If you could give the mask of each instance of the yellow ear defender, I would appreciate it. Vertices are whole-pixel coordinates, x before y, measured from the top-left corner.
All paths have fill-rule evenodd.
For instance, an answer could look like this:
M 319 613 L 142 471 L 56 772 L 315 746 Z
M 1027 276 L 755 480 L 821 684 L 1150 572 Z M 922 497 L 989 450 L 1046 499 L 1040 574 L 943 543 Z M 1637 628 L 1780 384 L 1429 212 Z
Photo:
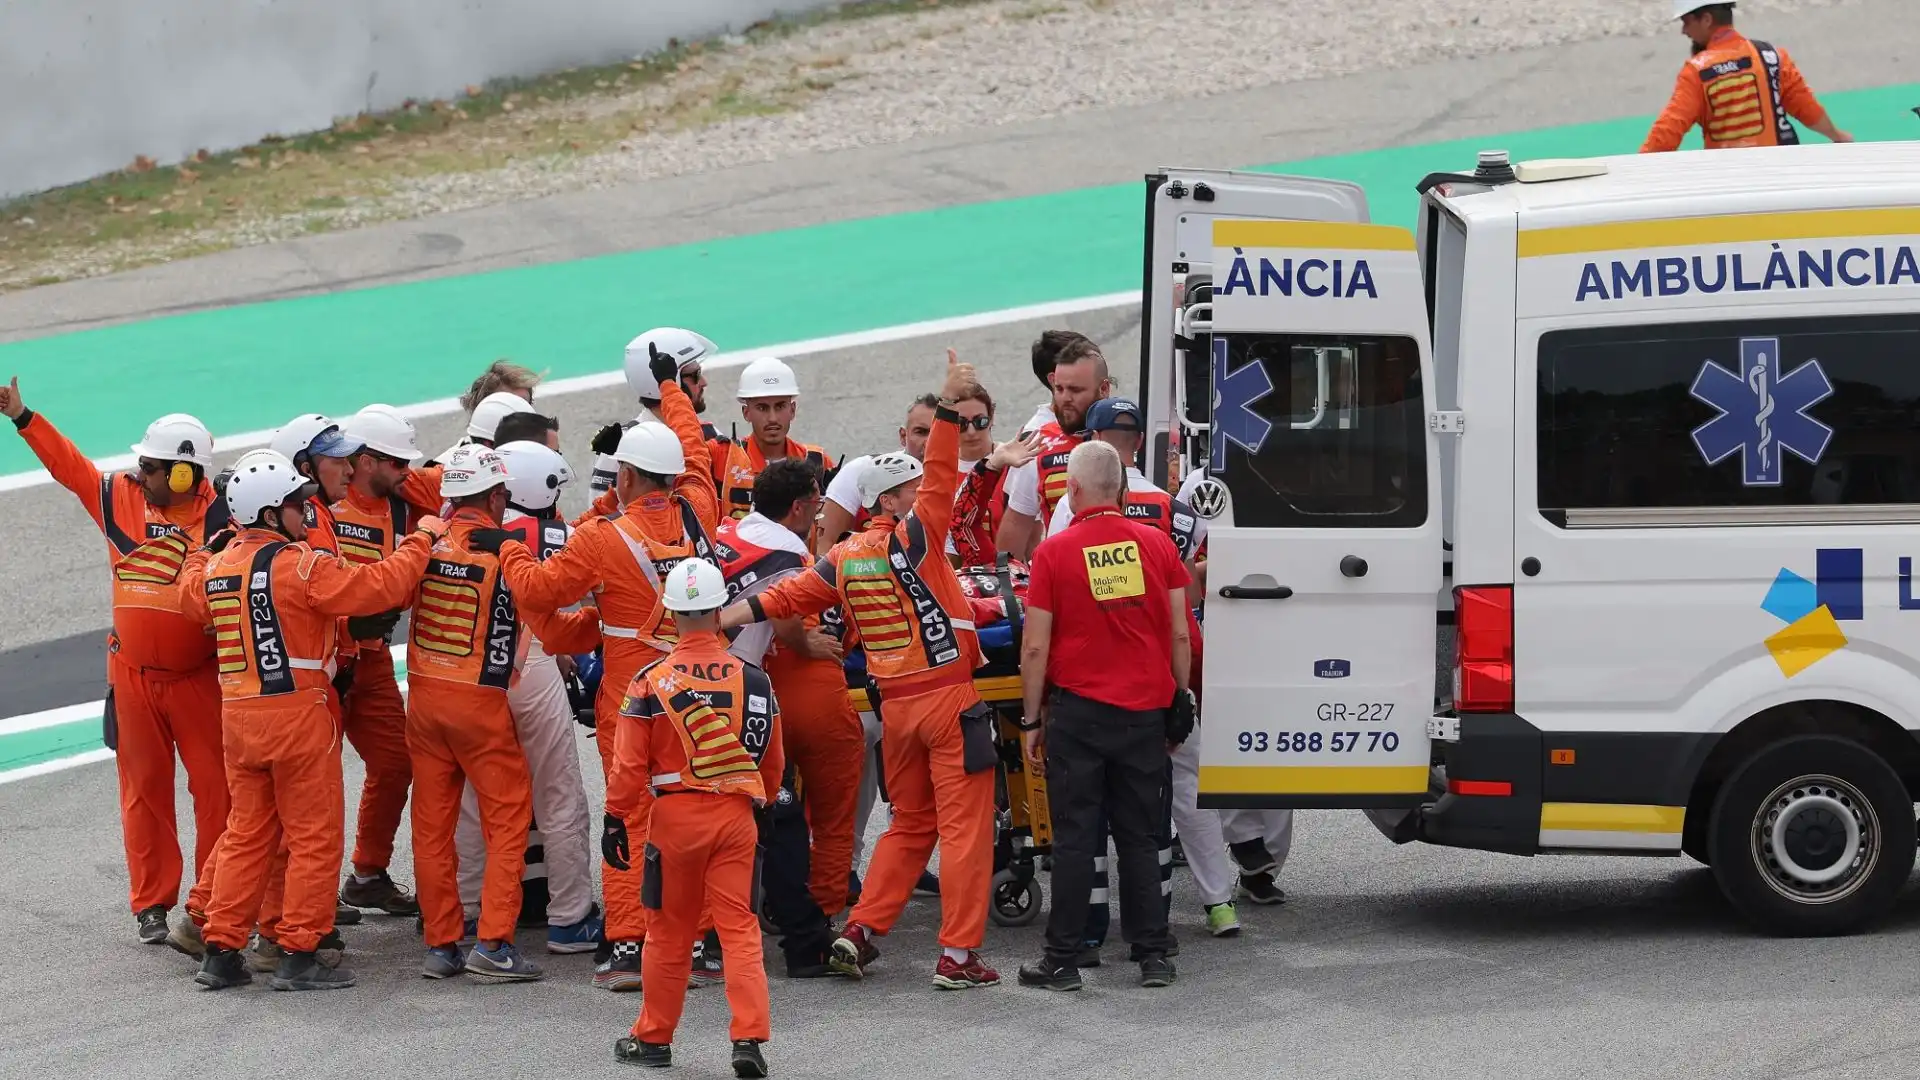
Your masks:
M 171 467 L 168 480 L 170 490 L 177 494 L 185 494 L 193 488 L 195 479 L 193 466 L 186 462 L 175 462 Z

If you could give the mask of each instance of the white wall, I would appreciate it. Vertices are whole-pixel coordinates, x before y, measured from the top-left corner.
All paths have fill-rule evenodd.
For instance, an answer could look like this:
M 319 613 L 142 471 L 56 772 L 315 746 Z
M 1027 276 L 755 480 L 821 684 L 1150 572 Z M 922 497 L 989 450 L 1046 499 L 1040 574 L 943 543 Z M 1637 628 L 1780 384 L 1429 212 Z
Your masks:
M 0 0 L 0 197 L 59 186 L 123 167 L 142 153 L 167 165 L 203 148 L 228 151 L 273 133 L 291 134 L 325 127 L 338 117 L 398 106 L 404 99 L 446 97 L 490 78 L 608 63 L 660 48 L 672 37 L 688 40 L 743 27 L 773 13 L 827 6 L 829 0 Z

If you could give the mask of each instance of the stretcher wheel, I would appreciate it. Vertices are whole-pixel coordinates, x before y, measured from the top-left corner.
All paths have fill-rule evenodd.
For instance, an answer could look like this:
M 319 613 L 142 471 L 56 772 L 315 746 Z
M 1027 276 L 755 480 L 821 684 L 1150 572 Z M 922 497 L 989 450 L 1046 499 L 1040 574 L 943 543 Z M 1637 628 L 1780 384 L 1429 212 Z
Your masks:
M 1004 927 L 1025 927 L 1036 921 L 1041 911 L 1040 889 L 1037 881 L 1030 877 L 1023 881 L 1018 879 L 1011 870 L 1003 870 L 995 874 L 992 883 L 992 902 L 990 913 L 994 924 Z

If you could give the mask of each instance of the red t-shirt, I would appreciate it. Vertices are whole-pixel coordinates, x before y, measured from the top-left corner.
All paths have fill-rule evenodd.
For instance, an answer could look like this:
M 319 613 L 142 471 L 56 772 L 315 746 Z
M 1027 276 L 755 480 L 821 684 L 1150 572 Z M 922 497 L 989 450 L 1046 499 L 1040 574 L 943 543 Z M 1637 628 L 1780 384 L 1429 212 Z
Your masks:
M 1131 521 L 1113 508 L 1099 508 L 1076 514 L 1070 527 L 1043 540 L 1033 555 L 1027 606 L 1051 612 L 1054 624 L 1047 673 L 1051 685 L 1118 708 L 1139 711 L 1168 708 L 1176 688 L 1171 668 L 1172 640 L 1169 591 L 1186 586 L 1191 579 L 1171 540 L 1161 530 Z

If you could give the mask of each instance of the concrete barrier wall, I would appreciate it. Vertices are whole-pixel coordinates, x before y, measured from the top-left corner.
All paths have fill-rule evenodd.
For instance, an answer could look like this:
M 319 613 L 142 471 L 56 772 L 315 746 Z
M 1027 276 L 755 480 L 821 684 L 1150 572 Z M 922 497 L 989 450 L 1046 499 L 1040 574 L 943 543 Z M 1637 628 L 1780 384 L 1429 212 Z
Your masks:
M 408 98 L 446 97 L 490 78 L 536 74 L 571 66 L 609 63 L 660 48 L 671 38 L 692 39 L 745 26 L 771 15 L 827 6 L 829 0 L 0 0 L 0 197 L 51 188 L 123 167 L 142 153 L 166 165 L 201 149 L 230 150 L 272 134 L 322 129 L 338 117 L 397 106 Z

